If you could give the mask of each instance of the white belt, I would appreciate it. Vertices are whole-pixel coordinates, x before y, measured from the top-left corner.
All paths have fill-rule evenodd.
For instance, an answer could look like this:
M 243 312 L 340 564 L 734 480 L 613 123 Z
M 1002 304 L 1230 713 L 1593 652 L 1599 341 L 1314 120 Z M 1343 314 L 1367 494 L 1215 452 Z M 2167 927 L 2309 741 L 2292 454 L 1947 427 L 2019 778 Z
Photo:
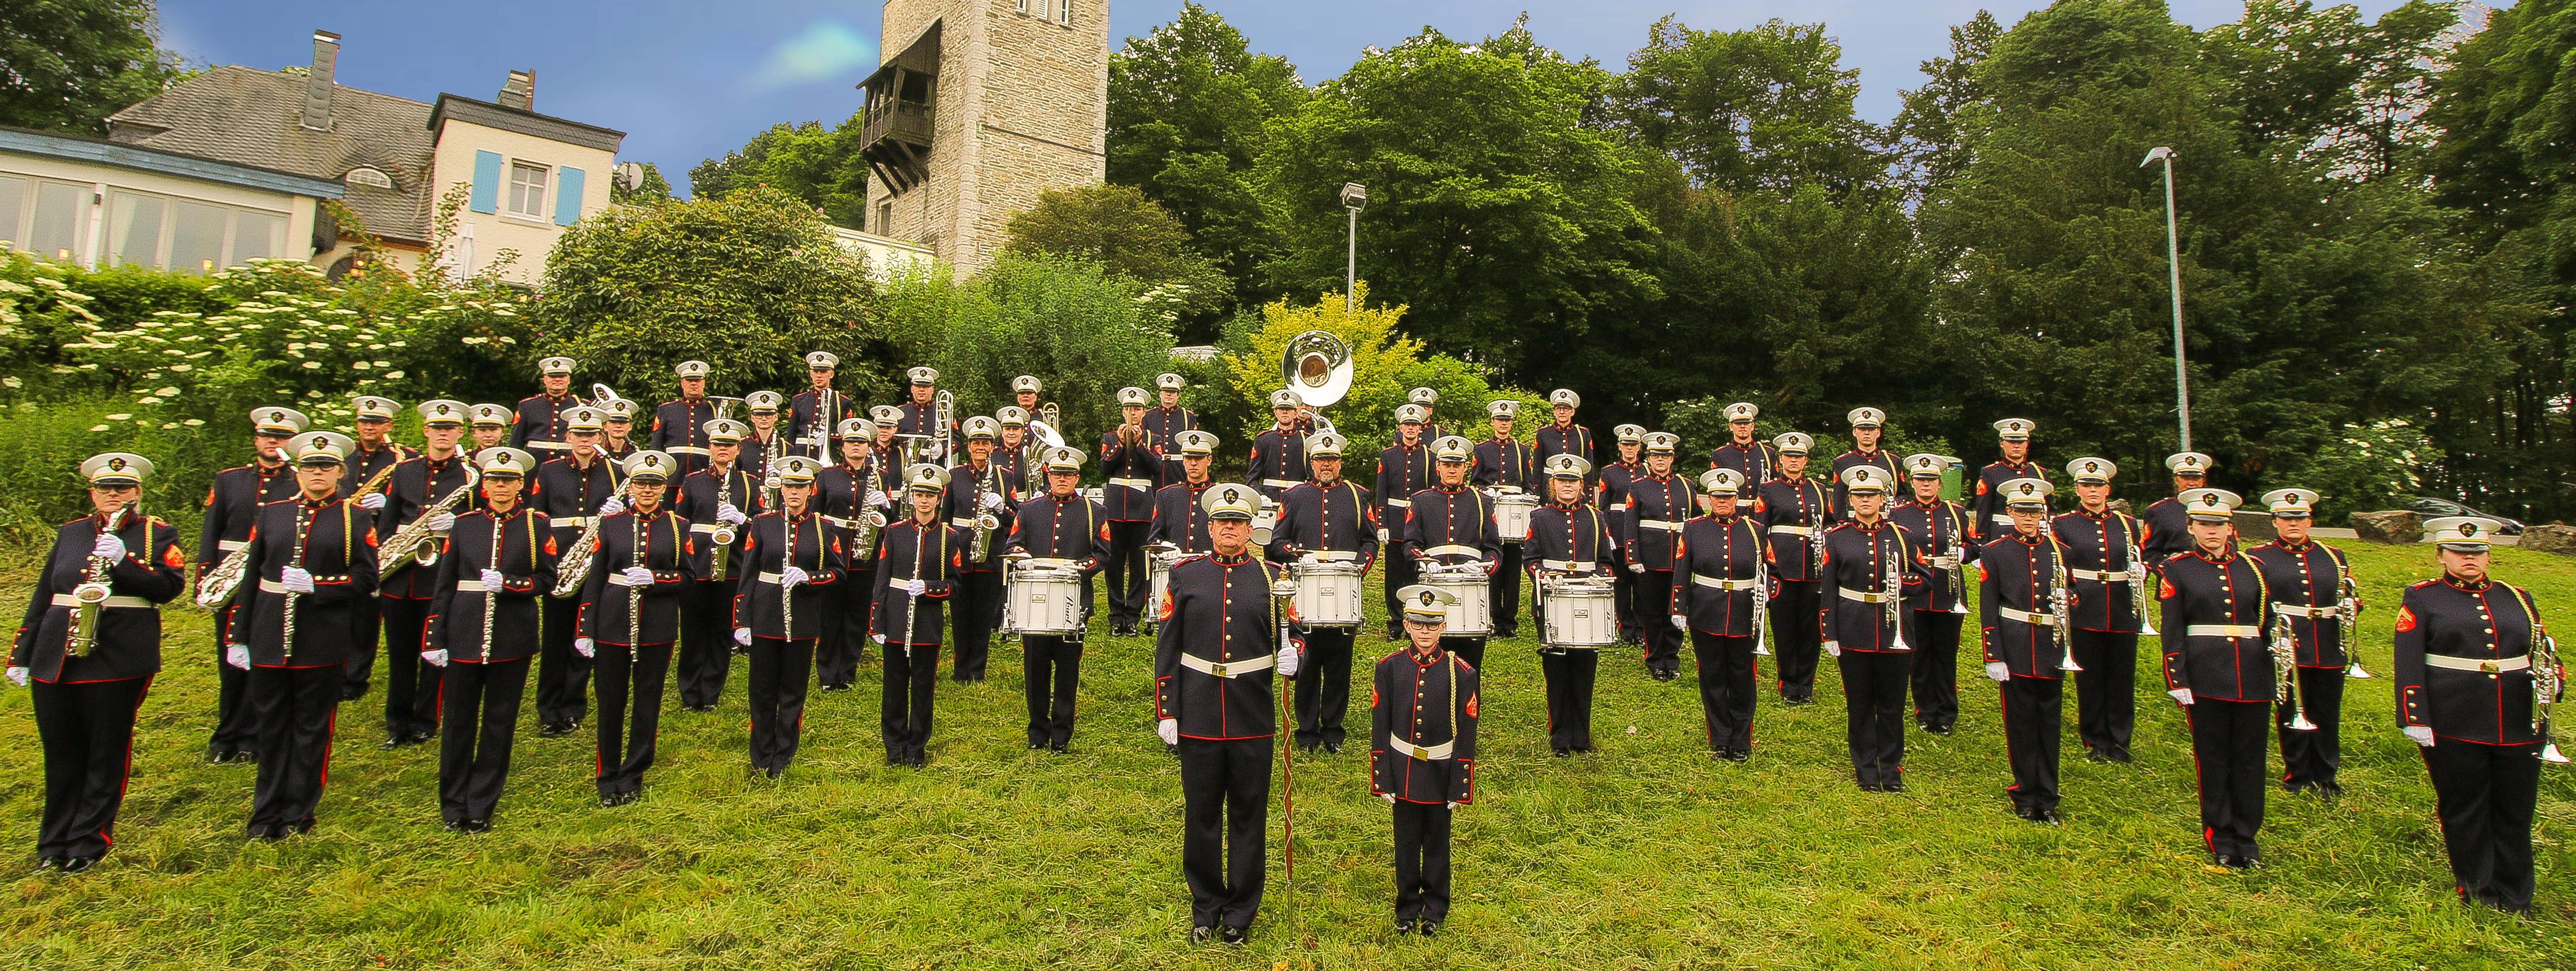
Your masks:
M 711 534 L 721 529 L 733 528 L 728 525 L 720 523 L 693 523 L 690 527 L 691 533 L 704 534 Z
M 485 592 L 486 588 L 479 578 L 462 578 L 457 582 L 456 590 L 460 592 Z
M 2495 673 L 2527 670 L 2531 665 L 2529 654 L 2499 659 L 2474 659 L 2432 654 L 2426 654 L 2423 659 L 2428 666 L 2452 670 Z
M 531 449 L 552 450 L 562 450 L 570 447 L 569 443 L 558 441 L 532 440 L 526 443 L 526 447 Z
M 1540 569 L 1564 572 L 1589 572 L 1600 568 L 1596 562 L 1588 561 L 1560 560 L 1541 560 L 1539 564 Z
M 1384 501 L 1385 505 L 1392 508 L 1412 508 L 1409 499 L 1403 499 L 1391 498 Z
M 630 587 L 651 585 L 653 581 L 639 583 L 632 581 L 622 572 L 613 572 L 607 575 L 606 581 L 609 585 Z
M 1740 591 L 1753 589 L 1758 581 L 1751 579 L 1730 579 L 1705 576 L 1693 573 L 1690 580 L 1694 585 L 1728 591 Z
M 1220 678 L 1232 678 L 1270 669 L 1275 665 L 1275 656 L 1263 655 L 1253 659 L 1225 662 L 1210 661 L 1183 652 L 1179 658 L 1183 666 Z
M 1660 520 L 1641 519 L 1636 522 L 1636 526 L 1642 529 L 1665 531 L 1673 531 L 1678 530 L 1684 525 L 1683 523 Z
M 2074 579 L 2097 581 L 2107 584 L 2128 582 L 2129 577 L 2126 571 L 2110 571 L 2079 569 L 2070 568 L 2067 572 Z
M 1450 758 L 1454 750 L 1455 741 L 1442 743 L 1428 748 L 1417 746 L 1403 740 L 1390 737 L 1389 748 L 1398 753 L 1421 761 L 1436 761 Z
M 2197 637 L 2256 638 L 2263 636 L 2263 630 L 2257 625 L 2204 624 L 2195 624 L 2186 626 L 2186 636 Z
M 706 456 L 710 455 L 710 449 L 706 447 L 687 445 L 675 445 L 661 450 L 676 455 L 687 455 Z
M 2303 606 L 2276 604 L 2274 609 L 2279 613 L 2289 616 L 2322 619 L 2334 618 L 2339 615 L 2338 605 Z
M 757 573 L 756 581 L 776 585 L 780 585 L 784 582 L 781 574 L 774 572 L 764 572 Z
M 2030 625 L 2045 627 L 2054 626 L 2055 621 L 2054 614 L 2025 611 L 2007 607 L 1999 607 L 2001 617 Z
M 100 606 L 114 608 L 154 609 L 157 605 L 142 597 L 122 595 L 110 595 L 100 602 Z M 52 606 L 76 607 L 80 605 L 71 594 L 59 593 L 52 595 L 51 602 Z
M 1109 478 L 1106 483 L 1111 486 L 1150 491 L 1153 487 L 1152 480 L 1139 478 Z
M 227 553 L 241 549 L 248 545 L 248 540 L 219 540 L 216 545 L 219 551 Z
M 1296 480 L 1287 480 L 1266 478 L 1260 481 L 1263 486 L 1283 489 L 1292 488 L 1303 483 Z
M 262 579 L 259 586 L 260 592 L 272 594 L 283 595 L 290 593 L 283 585 L 281 581 Z
M 1807 536 L 1812 535 L 1813 531 L 1812 527 L 1787 524 L 1776 524 L 1768 527 L 1767 532 L 1774 534 L 1782 534 L 1798 536 Z
M 1482 558 L 1482 550 L 1473 547 L 1457 544 L 1445 544 L 1428 548 L 1423 551 L 1423 556 L 1459 555 Z
M 1885 604 L 1896 598 L 1883 592 L 1863 591 L 1837 587 L 1837 593 L 1843 599 L 1872 604 Z
M 595 517 L 589 516 L 550 516 L 550 526 L 554 528 L 586 528 Z
M 1959 557 L 1948 555 L 1941 555 L 1928 558 L 1929 566 L 1940 569 L 1956 569 L 1960 564 Z
M 1304 555 L 1318 562 L 1355 561 L 1359 554 L 1353 551 L 1323 550 L 1306 551 Z
M 966 517 L 964 518 L 953 518 L 949 521 L 949 525 L 956 528 L 973 529 L 979 527 L 975 517 Z
M 833 516 L 826 514 L 818 514 L 818 518 L 827 524 L 837 528 L 853 528 L 859 520 Z

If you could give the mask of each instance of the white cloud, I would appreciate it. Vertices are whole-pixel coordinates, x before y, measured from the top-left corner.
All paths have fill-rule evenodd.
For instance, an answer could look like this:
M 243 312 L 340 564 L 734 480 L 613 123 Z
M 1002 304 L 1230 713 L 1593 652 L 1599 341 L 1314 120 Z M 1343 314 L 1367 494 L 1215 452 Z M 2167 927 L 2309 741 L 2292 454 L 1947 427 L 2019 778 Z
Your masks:
M 766 92 L 817 82 L 830 81 L 875 68 L 879 51 L 876 41 L 844 23 L 827 20 L 813 25 L 773 47 L 747 85 L 753 90 Z

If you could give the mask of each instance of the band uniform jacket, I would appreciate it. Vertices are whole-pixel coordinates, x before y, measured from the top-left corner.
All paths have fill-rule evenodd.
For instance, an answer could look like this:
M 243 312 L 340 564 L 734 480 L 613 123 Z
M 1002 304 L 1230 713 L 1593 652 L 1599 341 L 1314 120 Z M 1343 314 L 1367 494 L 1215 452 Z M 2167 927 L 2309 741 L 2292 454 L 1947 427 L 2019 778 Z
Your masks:
M 553 396 L 541 393 L 522 399 L 514 412 L 514 422 L 509 438 L 512 445 L 535 452 L 542 457 L 569 449 L 565 440 L 567 428 L 566 411 L 588 403 L 568 391 L 562 396 Z
M 1648 473 L 1636 477 L 1630 485 L 1622 526 L 1625 532 L 1621 545 L 1627 562 L 1644 566 L 1648 570 L 1674 570 L 1675 537 L 1684 523 L 1695 514 L 1694 485 L 1677 474 L 1656 475 Z
M 2162 608 L 2158 624 L 2163 644 L 2167 690 L 2190 689 L 2196 698 L 2268 703 L 2275 699 L 2274 663 L 2269 647 L 2273 608 L 2259 565 L 2233 550 L 2223 559 L 2212 559 L 2198 549 L 2167 561 L 2158 590 Z
M 1915 625 L 1913 614 L 1925 596 L 1924 551 L 1919 539 L 1886 519 L 1868 526 L 1855 519 L 1845 521 L 1828 529 L 1821 572 L 1828 588 L 1820 608 L 1821 640 L 1839 644 L 1843 650 L 1869 652 L 1896 651 L 1895 640 Z M 1884 599 L 1854 599 L 1855 594 L 1871 598 L 1898 597 L 1897 626 L 1889 627 Z M 1898 590 L 1888 591 L 1886 580 L 1891 557 L 1897 565 Z
M 778 445 L 780 457 L 793 453 L 782 432 L 774 424 L 769 437 L 763 438 L 756 425 L 747 436 L 741 440 L 736 465 L 749 475 L 756 487 L 762 487 L 766 495 L 765 483 L 768 473 L 768 465 L 773 439 Z
M 619 493 L 622 477 L 613 464 L 603 456 L 595 456 L 589 467 L 583 470 L 568 453 L 562 457 L 543 461 L 537 469 L 525 505 L 545 514 L 558 542 L 558 551 L 568 551 L 610 497 Z
M 521 660 L 533 656 L 538 649 L 539 600 L 555 583 L 557 560 L 563 550 L 546 515 L 521 502 L 497 517 L 487 508 L 460 515 L 446 541 L 437 569 L 437 593 L 432 599 L 422 650 L 447 649 L 451 664 Z M 486 590 L 479 576 L 483 569 L 495 569 L 504 576 L 501 590 Z M 483 639 L 487 606 L 495 612 L 489 628 L 493 634 L 487 646 Z
M 1198 415 L 1186 408 L 1153 406 L 1148 408 L 1139 421 L 1154 444 L 1153 448 L 1161 460 L 1157 482 L 1162 485 L 1176 484 L 1185 480 L 1180 463 L 1181 457 L 1173 444 L 1180 432 L 1199 429 Z
M 2193 546 L 2188 531 L 2188 512 L 2183 503 L 2171 496 L 2150 505 L 2140 518 L 2141 548 L 2143 558 L 2152 570 L 2160 569 L 2162 564 L 2173 556 L 2187 552 Z
M 932 403 L 916 403 L 908 399 L 896 406 L 901 415 L 896 422 L 898 436 L 920 436 L 926 448 L 929 440 L 939 435 L 936 418 L 936 393 L 934 388 Z M 962 441 L 962 437 L 955 435 L 952 428 L 951 435 L 953 440 Z
M 845 543 L 847 569 L 866 570 L 873 566 L 873 549 L 861 549 L 856 544 L 856 533 L 862 516 L 873 509 L 890 519 L 897 513 L 894 501 L 898 498 L 885 491 L 888 483 L 875 454 L 854 467 L 841 460 L 817 473 L 813 506 L 822 513 L 826 524 L 834 528 Z M 874 504 L 879 498 L 889 505 L 881 508 Z
M 2428 726 L 2442 739 L 2493 745 L 2527 744 L 2544 740 L 2532 723 L 2534 696 L 2531 665 L 2545 660 L 2531 653 L 2547 632 L 2529 592 L 2492 579 L 2472 585 L 2447 576 L 2414 584 L 2403 597 L 2394 632 L 2394 692 L 2401 726 Z
M 756 516 L 746 529 L 745 557 L 738 567 L 733 608 L 733 627 L 750 629 L 755 637 L 798 640 L 819 638 L 825 597 L 832 585 L 841 581 L 847 546 L 836 530 L 811 508 L 793 517 L 783 510 Z M 806 571 L 808 579 L 787 593 L 793 602 L 782 606 L 782 572 L 791 564 Z
M 1982 597 L 1981 620 L 1984 663 L 2004 663 L 2013 677 L 2059 680 L 2067 644 L 2053 628 L 2050 597 L 2058 554 L 2057 545 L 2043 529 L 2028 539 L 2016 532 L 1985 543 L 1978 553 Z
M 1908 480 L 1900 468 L 1900 458 L 1882 448 L 1865 452 L 1855 449 L 1844 452 L 1832 461 L 1830 480 L 1833 484 L 1833 509 L 1836 518 L 1849 518 L 1851 514 L 1847 488 L 1843 482 L 1842 475 L 1847 469 L 1863 466 L 1876 467 L 1887 474 L 1889 483 L 1903 484 Z M 1892 493 L 1888 501 L 1891 508 L 1902 500 Z
M 1419 439 L 1409 446 L 1400 442 L 1381 450 L 1372 493 L 1381 500 L 1381 507 L 1378 511 L 1378 522 L 1391 533 L 1390 538 L 1400 542 L 1402 537 L 1398 531 L 1408 518 L 1412 495 L 1433 487 L 1436 481 L 1432 457 L 1425 441 Z
M 98 610 L 93 643 L 83 657 L 67 657 L 73 626 L 73 590 L 90 579 L 91 551 L 105 526 L 104 517 L 94 514 L 62 524 L 33 591 L 10 655 L 9 666 L 29 668 L 31 678 L 56 684 L 140 678 L 161 670 L 161 619 L 158 608 L 185 589 L 186 554 L 179 547 L 176 527 L 157 518 L 130 513 L 116 533 L 128 552 L 108 570 L 109 597 Z
M 1580 502 L 1569 506 L 1551 499 L 1531 512 L 1531 531 L 1524 550 L 1523 567 L 1533 573 L 1611 573 L 1619 568 L 1617 548 L 1608 512 Z
M 1556 454 L 1573 454 L 1597 469 L 1601 463 L 1597 461 L 1593 436 L 1587 427 L 1577 424 L 1558 426 L 1552 422 L 1538 428 L 1534 435 L 1530 463 L 1533 470 L 1543 468 L 1546 461 Z
M 1763 525 L 1774 579 L 1805 582 L 1822 578 L 1814 557 L 1813 537 L 1815 530 L 1825 528 L 1830 496 L 1821 482 L 1803 475 L 1797 479 L 1775 478 L 1760 486 L 1755 513 Z
M 2004 482 L 2024 477 L 2048 480 L 2047 472 L 2035 463 L 2027 460 L 2020 463 L 1999 460 L 1985 466 L 1980 470 L 1971 505 L 1973 516 L 1972 535 L 1982 538 L 1998 537 L 2014 529 L 1999 489 Z
M 1756 519 L 1740 512 L 1723 518 L 1703 515 L 1687 521 L 1677 540 L 1666 614 L 1684 615 L 1693 631 L 1717 636 L 1746 637 L 1754 634 L 1754 581 L 1766 551 Z M 1638 618 L 1640 623 L 1656 622 L 1651 615 Z
M 672 454 L 686 473 L 696 473 L 710 464 L 709 441 L 703 425 L 714 418 L 714 403 L 702 397 L 695 399 L 675 399 L 657 406 L 648 443 L 651 448 Z
M 342 496 L 351 496 L 379 471 L 413 457 L 419 453 L 389 439 L 383 447 L 370 450 L 361 443 L 355 453 L 349 456 L 345 463 L 339 491 Z
M 1073 561 L 1086 580 L 1106 567 L 1109 551 L 1109 532 L 1105 513 L 1101 505 L 1090 501 L 1077 491 L 1067 496 L 1044 494 L 1020 504 L 1003 547 L 1007 551 L 1020 551 L 1037 558 L 1053 558 Z
M 715 556 L 729 555 L 727 579 L 739 573 L 743 550 L 749 540 L 748 523 L 733 528 L 736 534 L 733 546 L 720 548 L 713 540 L 713 534 L 723 526 L 717 515 L 720 504 L 728 502 L 747 517 L 755 517 L 763 511 L 761 491 L 756 480 L 738 463 L 719 474 L 712 466 L 682 478 L 675 510 L 691 523 L 690 529 L 697 541 L 693 545 L 692 575 L 699 579 L 714 580 Z
M 1597 505 L 1606 513 L 1609 541 L 1615 551 L 1622 548 L 1627 512 L 1625 508 L 1634 479 L 1644 474 L 1643 463 L 1613 462 L 1600 466 L 1596 478 L 1598 486 Z
M 377 589 L 376 531 L 365 512 L 344 498 L 313 502 L 298 498 L 263 505 L 249 538 L 250 547 L 243 577 L 226 609 L 232 614 L 227 628 L 236 643 L 247 643 L 253 666 L 278 668 L 341 667 L 350 652 L 357 605 Z M 299 522 L 303 537 L 299 564 L 313 576 L 314 593 L 296 595 L 296 638 L 290 652 L 282 629 L 289 596 L 280 582 L 284 568 L 297 564 Z M 412 569 L 405 572 L 434 574 L 416 585 L 426 594 L 435 582 L 434 570 Z
M 1281 623 L 1289 625 L 1294 643 L 1296 619 L 1293 603 L 1271 596 L 1271 587 L 1282 570 L 1246 553 L 1230 557 L 1211 554 L 1183 558 L 1172 567 L 1159 613 L 1155 657 L 1155 706 L 1158 719 L 1175 719 L 1182 737 L 1217 741 L 1272 737 L 1277 731 L 1273 696 L 1276 654 Z
M 421 516 L 428 506 L 443 499 L 469 482 L 466 453 L 461 449 L 447 459 L 435 459 L 424 454 L 399 464 L 384 486 L 385 503 L 372 513 L 357 509 L 357 515 L 372 516 L 378 537 L 391 537 Z M 409 600 L 429 600 L 435 596 L 436 569 L 405 565 L 381 581 L 383 596 Z M 477 504 L 470 493 L 454 510 L 460 515 Z
M 1254 440 L 1249 457 L 1244 482 L 1256 488 L 1265 496 L 1275 500 L 1283 493 L 1306 479 L 1308 468 L 1303 435 L 1293 431 L 1284 433 L 1276 426 L 1260 433 Z
M 291 466 L 283 463 L 272 467 L 254 463 L 218 472 L 205 500 L 196 560 L 200 576 L 244 544 L 262 505 L 295 497 L 299 491 Z
M 790 440 L 791 450 L 797 454 L 816 455 L 815 418 L 823 409 L 817 389 L 809 388 L 794 395 L 789 404 L 784 429 Z M 834 390 L 830 416 L 826 416 L 822 426 L 824 442 L 820 458 L 827 463 L 839 462 L 841 437 L 837 430 L 843 420 L 861 416 L 860 405 L 847 394 Z
M 872 584 L 870 633 L 892 644 L 939 646 L 944 625 L 944 604 L 961 569 L 968 538 L 964 532 L 936 521 L 926 525 L 909 514 L 881 532 Z M 922 579 L 927 590 L 917 599 L 893 587 L 895 581 Z
M 1153 431 L 1141 427 L 1134 445 L 1123 444 L 1115 428 L 1103 433 L 1099 450 L 1101 467 L 1106 477 L 1102 495 L 1107 517 L 1112 521 L 1125 522 L 1150 521 L 1153 517 L 1153 495 L 1161 484 L 1164 468 L 1159 446 L 1161 441 Z
M 950 484 L 942 499 L 941 514 L 950 526 L 964 531 L 971 538 L 976 517 L 982 513 L 982 496 L 989 492 L 1002 496 L 1002 506 L 992 512 L 998 522 L 986 556 L 980 561 L 973 559 L 970 544 L 963 569 L 969 573 L 998 571 L 1003 542 L 1012 529 L 1020 485 L 997 461 L 988 461 L 986 469 L 980 474 L 970 465 L 959 465 L 950 469 Z
M 1891 505 L 1886 517 L 1922 541 L 1928 594 L 1923 609 L 1950 611 L 1963 605 L 1959 595 L 1973 586 L 1963 582 L 1954 585 L 1954 579 L 1964 581 L 1965 577 L 1959 573 L 1978 557 L 1978 545 L 1967 538 L 1965 530 L 1967 515 L 1957 504 L 1937 498 L 1929 505 L 1910 499 Z
M 1199 494 L 1214 482 L 1197 483 L 1182 482 L 1163 487 L 1155 493 L 1155 506 L 1147 538 L 1148 543 L 1169 542 L 1183 552 L 1204 553 L 1213 549 L 1208 532 L 1208 520 L 1199 503 Z
M 1480 673 L 1452 652 L 1439 651 L 1427 660 L 1408 645 L 1380 659 L 1375 666 L 1372 697 L 1371 793 L 1420 804 L 1469 803 L 1473 802 Z
M 692 567 L 691 545 L 696 542 L 686 521 L 666 504 L 640 520 L 632 509 L 604 518 L 581 596 L 576 631 L 597 643 L 621 645 L 673 643 L 679 637 L 679 595 L 696 576 Z M 638 618 L 629 618 L 630 594 L 637 593 L 622 574 L 628 567 L 641 565 L 653 573 L 653 579 L 633 601 L 640 609 Z
M 1342 478 L 1328 487 L 1309 481 L 1287 491 L 1280 500 L 1281 506 L 1273 531 L 1273 542 L 1265 552 L 1276 563 L 1296 560 L 1291 551 L 1340 553 L 1356 561 L 1364 572 L 1372 566 L 1381 549 L 1377 534 L 1379 525 L 1369 491 L 1348 480 Z
M 1499 532 L 1486 497 L 1474 488 L 1462 487 L 1454 491 L 1437 487 L 1421 491 L 1413 495 L 1404 534 L 1406 552 L 1413 560 L 1454 564 L 1481 559 L 1489 572 L 1500 562 L 1501 548 Z
M 1741 443 L 1730 441 L 1715 447 L 1710 458 L 1710 468 L 1729 468 L 1738 472 L 1746 483 L 1764 483 L 1778 477 L 1777 467 L 1778 453 L 1774 447 L 1759 440 Z
M 1042 492 L 1044 487 L 1043 481 L 1035 483 L 1036 490 L 1032 491 L 1023 463 L 1023 451 L 1021 447 L 1013 447 L 997 441 L 988 461 L 999 469 L 1000 481 L 1012 484 L 1012 501 L 1014 505 L 1024 496 Z M 1022 446 L 1028 444 L 1027 439 L 1023 438 Z
M 1516 440 L 1488 438 L 1473 445 L 1474 463 L 1470 481 L 1480 487 L 1504 486 L 1532 492 L 1530 484 L 1537 474 L 1535 454 L 1531 447 Z
M 598 449 L 605 458 L 622 466 L 624 459 L 640 449 L 631 437 L 613 442 L 604 436 L 598 444 Z
M 2276 539 L 2244 551 L 2262 571 L 2277 613 L 2287 615 L 2295 644 L 2295 664 L 2300 667 L 2342 670 L 2350 661 L 2341 634 L 2341 619 L 2337 615 L 2348 565 L 2339 551 L 2313 540 L 2292 547 Z
M 2048 528 L 2059 541 L 2078 606 L 2072 611 L 2073 627 L 2078 630 L 2134 634 L 2140 629 L 2133 585 L 2129 580 L 2130 547 L 2136 536 L 2137 521 L 2112 509 L 2098 516 L 2080 508 L 2051 517 Z

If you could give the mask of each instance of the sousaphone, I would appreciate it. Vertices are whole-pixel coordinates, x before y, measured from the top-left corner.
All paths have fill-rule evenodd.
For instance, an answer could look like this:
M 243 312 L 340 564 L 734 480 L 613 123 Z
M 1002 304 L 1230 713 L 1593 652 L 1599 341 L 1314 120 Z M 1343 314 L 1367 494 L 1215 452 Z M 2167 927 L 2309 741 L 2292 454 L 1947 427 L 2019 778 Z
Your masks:
M 1308 330 L 1289 339 L 1282 358 L 1282 381 L 1287 388 L 1298 393 L 1306 407 L 1316 410 L 1315 423 L 1317 432 L 1333 431 L 1331 421 L 1320 414 L 1320 410 L 1340 401 L 1348 392 L 1354 376 L 1354 363 L 1350 346 L 1336 335 L 1320 330 Z

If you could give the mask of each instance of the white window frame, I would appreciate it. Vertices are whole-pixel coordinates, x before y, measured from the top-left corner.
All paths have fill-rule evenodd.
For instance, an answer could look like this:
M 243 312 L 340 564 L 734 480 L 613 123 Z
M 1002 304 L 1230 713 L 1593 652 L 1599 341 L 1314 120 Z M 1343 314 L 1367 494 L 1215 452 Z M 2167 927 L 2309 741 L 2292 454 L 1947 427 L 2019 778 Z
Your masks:
M 294 247 L 284 236 L 293 223 L 287 214 L 110 185 L 104 212 L 106 224 L 99 227 L 95 246 L 101 266 L 133 265 L 192 275 L 216 272 L 246 263 L 250 258 L 286 258 Z M 217 250 L 219 258 L 194 266 L 172 266 L 177 232 L 178 205 L 183 203 L 218 210 L 225 214 Z M 107 241 L 117 230 L 113 222 L 121 196 L 160 205 L 150 261 L 125 259 Z M 276 220 L 276 251 L 260 257 L 247 257 L 238 252 L 245 216 Z
M 13 250 L 47 260 L 67 259 L 76 263 L 88 260 L 94 231 L 93 212 L 101 207 L 95 201 L 96 186 L 21 172 L 4 172 L 0 176 L 21 181 L 16 216 L 11 225 L 0 225 L 0 240 L 8 240 Z M 28 237 L 32 235 L 44 188 L 49 185 L 69 190 L 76 201 L 73 213 L 73 244 L 65 254 L 51 251 L 39 252 L 32 249 Z
M 554 188 L 554 166 L 511 157 L 506 174 L 505 195 L 501 214 L 509 218 L 540 221 L 546 221 L 549 217 L 547 203 Z M 539 180 L 534 187 L 534 210 L 522 211 L 518 205 L 525 194 L 520 176 L 523 169 L 534 170 Z

